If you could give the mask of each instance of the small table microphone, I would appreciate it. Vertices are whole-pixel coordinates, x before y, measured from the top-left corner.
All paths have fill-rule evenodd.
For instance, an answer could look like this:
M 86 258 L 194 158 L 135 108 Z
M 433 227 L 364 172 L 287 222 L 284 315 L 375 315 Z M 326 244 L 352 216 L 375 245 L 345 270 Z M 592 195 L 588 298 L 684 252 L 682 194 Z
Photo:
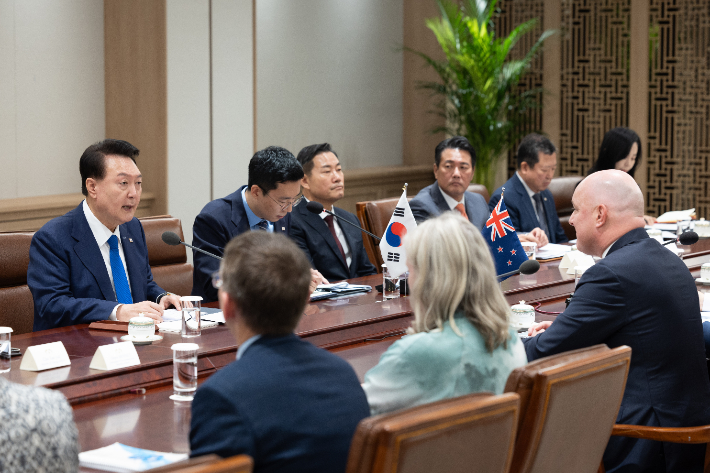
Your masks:
M 167 244 L 172 246 L 176 246 L 181 244 L 219 260 L 222 260 L 223 258 L 201 249 L 194 246 L 181 241 L 180 237 L 175 233 L 170 231 L 166 231 L 161 236 L 162 240 Z

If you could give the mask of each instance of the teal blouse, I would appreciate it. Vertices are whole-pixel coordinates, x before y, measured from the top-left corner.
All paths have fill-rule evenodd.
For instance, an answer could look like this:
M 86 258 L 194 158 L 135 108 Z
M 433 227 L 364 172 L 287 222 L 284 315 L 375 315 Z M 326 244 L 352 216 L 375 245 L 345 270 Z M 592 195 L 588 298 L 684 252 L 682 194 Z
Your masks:
M 528 363 L 522 342 L 512 328 L 506 349 L 500 346 L 490 353 L 486 350 L 484 339 L 475 327 L 463 316 L 456 315 L 454 320 L 461 336 L 454 332 L 448 320 L 442 330 L 407 335 L 397 341 L 382 355 L 378 364 L 366 373 L 363 386 L 373 415 L 476 392 L 486 391 L 501 395 L 511 370 Z

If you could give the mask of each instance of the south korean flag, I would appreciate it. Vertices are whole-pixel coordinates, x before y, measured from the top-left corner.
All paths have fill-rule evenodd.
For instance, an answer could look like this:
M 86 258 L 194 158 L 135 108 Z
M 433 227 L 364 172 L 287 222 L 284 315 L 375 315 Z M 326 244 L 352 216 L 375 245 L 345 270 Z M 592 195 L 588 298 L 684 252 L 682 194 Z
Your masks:
M 406 260 L 406 254 L 403 245 L 404 236 L 409 232 L 413 231 L 417 226 L 408 202 L 406 192 L 407 185 L 406 183 L 403 193 L 395 209 L 379 245 L 382 257 L 393 277 L 398 277 L 407 271 Z

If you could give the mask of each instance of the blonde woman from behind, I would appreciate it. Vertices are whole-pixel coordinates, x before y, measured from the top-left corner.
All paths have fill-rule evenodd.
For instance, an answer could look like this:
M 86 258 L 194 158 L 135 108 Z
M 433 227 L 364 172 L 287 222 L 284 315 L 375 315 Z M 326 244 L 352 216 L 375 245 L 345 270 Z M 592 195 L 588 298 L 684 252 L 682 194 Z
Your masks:
M 475 392 L 487 391 L 502 394 L 509 372 L 527 362 L 524 348 L 515 331 L 508 326 L 509 308 L 499 287 L 490 251 L 479 230 L 461 216 L 446 212 L 440 216 L 426 221 L 405 238 L 411 296 L 415 319 L 408 335 L 397 341 L 383 354 L 378 364 L 366 373 L 363 386 L 373 415 Z

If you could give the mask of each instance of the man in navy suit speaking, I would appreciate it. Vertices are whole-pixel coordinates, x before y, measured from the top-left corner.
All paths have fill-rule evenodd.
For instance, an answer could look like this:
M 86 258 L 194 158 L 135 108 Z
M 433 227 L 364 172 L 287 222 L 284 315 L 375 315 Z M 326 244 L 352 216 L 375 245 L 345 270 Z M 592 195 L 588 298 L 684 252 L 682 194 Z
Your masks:
M 303 167 L 304 175 L 301 183 L 305 199 L 292 211 L 292 230 L 290 235 L 306 254 L 313 267 L 331 282 L 341 280 L 376 274 L 375 266 L 370 262 L 363 245 L 362 231 L 346 223 L 340 223 L 341 218 L 359 225 L 357 218 L 352 214 L 333 205 L 344 196 L 344 178 L 339 158 L 328 143 L 305 146 L 299 153 L 297 159 Z M 338 219 L 325 212 L 318 215 L 308 211 L 306 200 L 320 203 L 326 209 L 335 213 Z
M 567 309 L 552 322 L 542 322 L 529 330 L 533 337 L 523 340 L 529 361 L 567 351 L 603 343 L 612 348 L 627 344 L 632 349 L 631 364 L 616 423 L 666 427 L 696 426 L 710 423 L 710 385 L 706 363 L 698 295 L 693 278 L 684 262 L 673 253 L 648 236 L 645 230 L 643 194 L 633 178 L 623 171 L 607 170 L 588 175 L 575 190 L 572 200 L 574 211 L 569 221 L 577 231 L 579 251 L 603 258 L 583 273 Z M 706 445 L 682 445 L 618 437 L 611 437 L 604 455 L 606 472 L 702 472 Z
M 264 232 L 247 232 L 237 237 L 227 245 L 219 275 L 214 281 L 226 322 L 238 343 L 237 360 L 212 375 L 197 391 L 193 401 L 190 440 L 192 457 L 212 453 L 224 457 L 246 454 L 254 459 L 256 473 L 275 472 L 344 472 L 352 437 L 360 420 L 369 415 L 367 400 L 354 371 L 346 361 L 301 339 L 293 333 L 303 313 L 309 294 L 310 266 L 303 252 L 286 236 Z
M 524 137 L 517 151 L 517 172 L 500 188 L 493 193 L 489 202 L 489 208 L 491 212 L 501 198 L 502 188 L 505 188 L 505 203 L 514 227 L 519 234 L 527 232 L 539 241 L 555 243 L 563 243 L 568 241 L 558 217 L 552 193 L 548 189 L 556 169 L 557 150 L 552 142 L 547 138 L 541 135 L 532 133 Z
M 129 143 L 121 140 L 108 139 L 87 147 L 80 159 L 80 172 L 82 180 L 82 192 L 87 198 L 73 210 L 45 224 L 32 238 L 27 279 L 34 301 L 34 331 L 107 319 L 125 321 L 142 313 L 161 322 L 163 310 L 171 305 L 180 308 L 179 296 L 168 294 L 153 281 L 143 229 L 139 221 L 134 217 L 142 192 L 142 176 L 134 160 L 140 151 Z

